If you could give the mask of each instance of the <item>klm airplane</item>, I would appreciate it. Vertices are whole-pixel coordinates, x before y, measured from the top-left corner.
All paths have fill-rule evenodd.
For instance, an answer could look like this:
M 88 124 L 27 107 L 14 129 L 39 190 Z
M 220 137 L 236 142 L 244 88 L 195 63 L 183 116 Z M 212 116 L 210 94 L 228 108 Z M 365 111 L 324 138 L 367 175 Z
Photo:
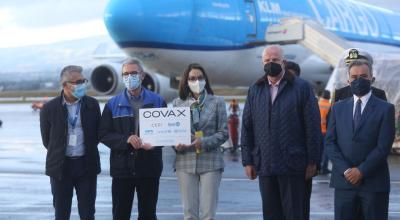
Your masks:
M 281 18 L 290 17 L 297 17 L 315 20 L 338 36 L 346 40 L 350 45 L 373 51 L 393 53 L 400 52 L 400 13 L 354 1 L 346 0 L 192 0 L 110 0 L 104 14 L 105 24 L 111 37 L 129 56 L 136 57 L 144 63 L 155 88 L 170 85 L 165 83 L 159 83 L 156 76 L 162 75 L 172 79 L 178 77 L 189 63 L 196 62 L 204 66 L 210 77 L 213 84 L 236 86 L 249 86 L 258 78 L 262 76 L 261 53 L 266 44 L 265 37 L 265 32 L 268 26 L 278 22 Z M 284 47 L 287 60 L 293 60 L 301 65 L 303 74 L 301 75 L 315 85 L 321 85 L 327 82 L 332 71 L 332 67 L 302 46 L 296 45 L 289 45 Z M 92 77 L 98 84 L 107 80 L 108 85 L 100 85 L 104 94 L 115 90 L 121 82 L 119 72 L 112 69 L 110 65 L 104 65 L 93 71 Z M 96 82 L 92 85 L 96 88 Z

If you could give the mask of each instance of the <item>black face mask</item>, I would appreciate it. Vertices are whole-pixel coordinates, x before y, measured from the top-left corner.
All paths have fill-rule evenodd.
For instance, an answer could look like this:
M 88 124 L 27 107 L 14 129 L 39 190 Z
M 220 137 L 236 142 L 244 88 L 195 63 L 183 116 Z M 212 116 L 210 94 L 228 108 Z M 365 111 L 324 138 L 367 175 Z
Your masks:
M 371 89 L 371 81 L 361 77 L 359 77 L 359 78 L 351 82 L 351 90 L 354 95 L 361 97 L 367 94 Z
M 282 68 L 280 64 L 274 62 L 270 62 L 264 65 L 264 67 L 265 74 L 266 74 L 272 77 L 278 76 L 282 71 Z

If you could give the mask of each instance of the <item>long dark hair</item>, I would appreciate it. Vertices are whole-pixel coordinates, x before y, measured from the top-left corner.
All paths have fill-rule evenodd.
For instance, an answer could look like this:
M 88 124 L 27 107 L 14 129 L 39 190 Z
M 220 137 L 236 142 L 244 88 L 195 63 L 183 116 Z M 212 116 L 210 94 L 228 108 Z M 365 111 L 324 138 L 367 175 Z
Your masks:
M 214 95 L 214 93 L 212 89 L 211 88 L 208 77 L 203 67 L 196 63 L 191 63 L 193 64 L 189 64 L 188 66 L 182 74 L 179 86 L 179 95 L 180 99 L 185 100 L 188 98 L 189 94 L 191 94 L 192 93 L 188 85 L 189 72 L 193 69 L 197 69 L 201 71 L 204 77 L 206 82 L 205 89 L 206 90 L 208 94 Z

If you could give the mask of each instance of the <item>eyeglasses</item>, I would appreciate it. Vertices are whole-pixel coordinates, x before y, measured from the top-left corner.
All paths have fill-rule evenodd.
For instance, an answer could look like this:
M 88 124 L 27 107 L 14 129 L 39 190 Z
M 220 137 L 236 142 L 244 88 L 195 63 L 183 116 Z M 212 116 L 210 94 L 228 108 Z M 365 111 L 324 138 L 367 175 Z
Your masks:
M 131 72 L 123 72 L 122 75 L 124 76 L 126 76 L 133 75 L 131 76 L 136 75 L 142 73 L 137 71 L 133 71 Z
M 193 82 L 197 80 L 199 80 L 200 81 L 205 79 L 204 76 L 200 76 L 196 77 L 194 76 L 190 76 L 192 77 L 188 77 L 188 80 Z
M 70 81 L 66 82 L 69 83 L 72 85 L 87 84 L 88 82 L 88 80 L 86 79 L 80 79 L 82 80 L 78 80 L 74 82 Z

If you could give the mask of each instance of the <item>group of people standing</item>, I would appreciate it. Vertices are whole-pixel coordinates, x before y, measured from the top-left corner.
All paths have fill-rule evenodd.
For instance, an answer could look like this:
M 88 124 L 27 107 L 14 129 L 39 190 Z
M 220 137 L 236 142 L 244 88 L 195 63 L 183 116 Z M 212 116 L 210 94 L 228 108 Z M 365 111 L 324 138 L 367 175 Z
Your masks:
M 163 169 L 162 146 L 152 146 L 141 141 L 139 131 L 139 109 L 166 107 L 166 103 L 162 97 L 141 86 L 145 75 L 141 63 L 134 59 L 128 59 L 122 65 L 122 78 L 126 88 L 107 102 L 101 114 L 98 101 L 86 94 L 87 81 L 82 74 L 82 68 L 78 66 L 67 66 L 61 71 L 60 80 L 63 89 L 60 95 L 47 103 L 40 112 L 40 125 L 43 143 L 47 150 L 46 165 L 46 174 L 50 176 L 50 180 L 56 219 L 69 219 L 74 188 L 78 199 L 78 210 L 81 219 L 94 219 L 97 182 L 97 176 L 100 172 L 100 160 L 97 146 L 100 141 L 110 149 L 110 174 L 112 178 L 112 213 L 115 220 L 130 219 L 135 192 L 138 200 L 138 220 L 157 220 L 156 207 L 158 198 L 160 178 Z M 250 87 L 243 112 L 241 136 L 242 160 L 246 176 L 253 181 L 258 177 L 264 219 L 308 219 L 312 180 L 320 166 L 322 147 L 321 119 L 317 101 L 311 86 L 295 74 L 286 70 L 282 47 L 272 45 L 263 49 L 262 60 L 265 74 Z M 353 96 L 333 106 L 325 140 L 325 149 L 333 164 L 331 184 L 335 189 L 335 219 L 353 219 L 357 209 L 364 214 L 365 219 L 387 219 L 387 209 L 389 190 L 389 179 L 386 159 L 394 138 L 394 107 L 371 94 L 372 64 L 355 58 L 349 65 L 349 81 Z M 174 107 L 190 107 L 192 144 L 178 144 L 173 147 L 176 154 L 174 165 L 180 188 L 184 219 L 215 219 L 218 200 L 218 192 L 224 168 L 224 163 L 220 147 L 228 138 L 226 103 L 223 98 L 215 96 L 205 69 L 197 64 L 190 64 L 182 74 L 179 89 L 179 97 L 172 102 Z
M 332 162 L 331 187 L 335 188 L 334 199 L 334 214 L 336 220 L 369 219 L 388 219 L 390 180 L 387 159 L 395 137 L 395 115 L 394 106 L 385 100 L 384 92 L 371 86 L 374 81 L 372 65 L 374 60 L 367 52 L 354 49 L 346 50 L 344 60 L 346 64 L 349 86 L 338 90 L 336 98 L 342 99 L 324 112 L 318 111 L 317 100 L 309 84 L 285 70 L 285 64 L 282 47 L 273 45 L 266 48 L 262 56 L 264 65 L 265 75 L 250 87 L 243 114 L 242 137 L 241 143 L 243 164 L 249 179 L 259 178 L 259 185 L 261 193 L 264 219 L 308 219 L 311 190 L 310 180 L 320 168 L 321 156 L 324 151 Z M 328 120 L 321 124 L 321 118 L 330 115 Z M 321 101 L 320 106 L 325 106 Z
M 82 67 L 70 65 L 61 70 L 60 80 L 63 89 L 60 95 L 47 103 L 40 113 L 40 124 L 43 144 L 47 150 L 46 165 L 46 173 L 50 178 L 55 214 L 55 219 L 69 219 L 74 188 L 78 201 L 78 210 L 81 219 L 94 219 L 97 181 L 97 176 L 100 172 L 100 163 L 97 145 L 100 142 L 110 148 L 110 174 L 112 178 L 112 209 L 113 219 L 118 220 L 130 219 L 135 192 L 138 199 L 138 220 L 156 220 L 156 206 L 158 198 L 159 182 L 163 167 L 162 154 L 162 146 L 152 146 L 141 141 L 139 133 L 139 109 L 166 107 L 164 99 L 159 95 L 148 90 L 141 85 L 145 75 L 141 63 L 134 59 L 128 59 L 122 65 L 122 78 L 126 88 L 107 102 L 101 115 L 99 104 L 94 98 L 86 95 L 87 80 L 82 76 Z M 191 125 L 192 141 L 190 145 L 178 144 L 174 147 L 176 157 L 174 165 L 180 188 L 185 219 L 215 219 L 218 197 L 218 191 L 224 167 L 224 163 L 220 147 L 228 138 L 226 105 L 223 97 L 215 97 L 204 68 L 197 64 L 190 64 L 183 73 L 179 88 L 179 97 L 173 101 L 173 107 L 189 107 L 191 114 Z

